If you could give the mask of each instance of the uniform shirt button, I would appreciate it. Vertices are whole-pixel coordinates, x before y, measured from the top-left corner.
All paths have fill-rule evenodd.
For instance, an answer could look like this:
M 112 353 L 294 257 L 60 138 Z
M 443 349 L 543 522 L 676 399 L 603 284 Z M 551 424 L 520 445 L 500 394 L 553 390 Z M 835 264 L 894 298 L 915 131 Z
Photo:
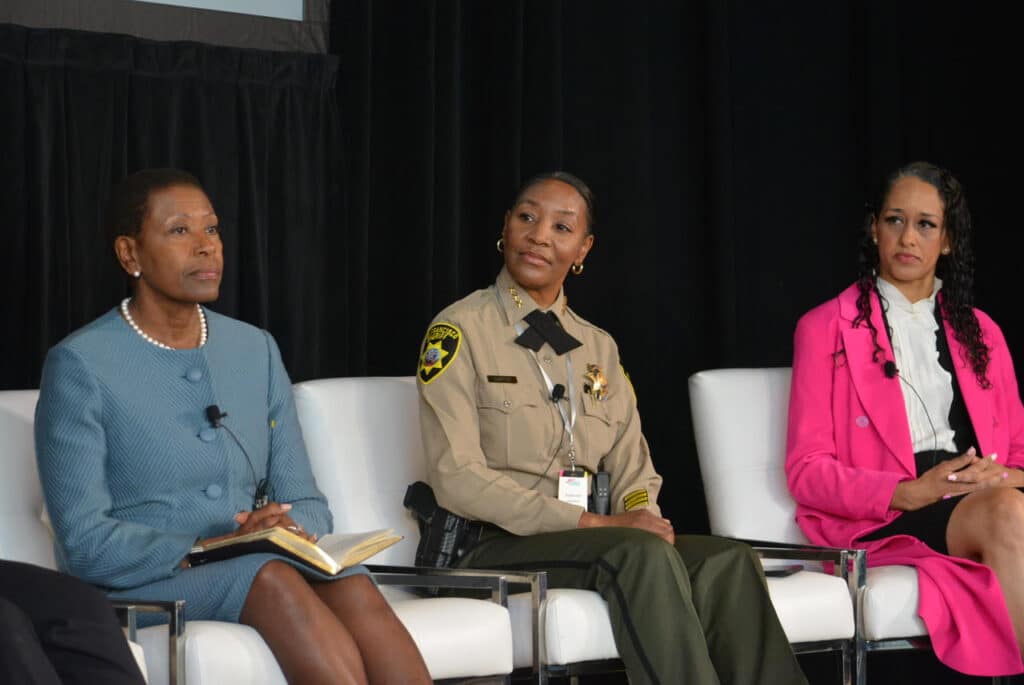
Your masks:
M 503 406 L 507 408 L 512 406 L 512 401 L 510 400 L 504 400 L 503 405 Z
M 216 484 L 211 484 L 205 489 L 205 494 L 211 499 L 217 499 L 221 497 L 223 491 L 220 485 Z
M 551 364 L 552 359 L 550 356 L 546 356 L 542 358 L 545 364 Z
M 193 367 L 189 369 L 186 373 L 186 377 L 189 381 L 194 383 L 199 381 L 203 378 L 203 373 L 201 369 Z
M 199 433 L 199 437 L 202 441 L 206 442 L 210 442 L 214 441 L 217 437 L 217 433 L 215 429 L 211 427 L 207 427 L 202 429 Z

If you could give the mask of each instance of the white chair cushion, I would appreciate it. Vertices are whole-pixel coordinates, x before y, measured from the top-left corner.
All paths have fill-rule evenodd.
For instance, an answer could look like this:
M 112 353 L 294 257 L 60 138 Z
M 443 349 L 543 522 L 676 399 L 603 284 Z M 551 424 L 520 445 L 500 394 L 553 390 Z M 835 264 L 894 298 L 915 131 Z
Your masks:
M 146 664 L 144 650 L 140 644 L 129 641 L 129 647 L 133 657 L 139 667 L 144 679 L 147 683 L 151 682 L 148 675 L 148 670 Z
M 481 676 L 510 673 L 513 665 L 512 632 L 508 610 L 493 602 L 465 598 L 447 597 L 406 600 L 394 602 L 392 606 L 396 614 L 408 630 L 424 658 L 431 677 L 435 680 L 476 675 Z
M 722 536 L 806 544 L 807 540 L 795 522 L 795 504 L 787 487 L 784 467 L 787 418 L 791 370 L 787 368 L 763 369 L 721 369 L 696 373 L 689 380 L 689 390 L 696 443 L 711 531 Z
M 850 593 L 847 584 L 842 578 L 815 571 L 800 571 L 790 576 L 767 578 L 769 593 L 787 638 L 793 643 L 854 638 L 855 623 Z
M 196 620 L 186 622 L 185 646 L 187 681 L 189 685 L 222 685 L 228 683 L 245 683 L 249 685 L 288 685 L 274 657 L 259 634 L 252 627 L 232 623 Z M 168 685 L 167 626 L 154 626 L 138 630 L 137 639 L 145 651 L 150 685 Z
M 546 642 L 541 645 L 543 662 L 550 665 L 560 665 L 592 660 L 618 659 L 619 655 L 612 633 L 607 603 L 595 592 L 575 589 L 549 589 L 546 601 L 541 611 L 541 617 L 546 633 Z M 509 604 L 513 629 L 515 658 L 514 663 L 516 668 L 530 666 L 533 662 L 532 625 L 531 607 L 532 599 L 529 593 L 510 595 Z
M 919 598 L 917 572 L 913 567 L 901 565 L 870 567 L 867 572 L 867 585 L 863 595 L 861 610 L 863 614 L 864 637 L 869 640 L 876 640 L 927 635 L 927 628 L 918 614 Z
M 415 520 L 402 506 L 405 490 L 412 481 L 425 480 L 425 460 L 419 428 L 419 402 L 414 379 L 410 377 L 393 378 L 352 378 L 320 379 L 297 384 L 293 387 L 297 411 L 317 485 L 328 499 L 336 531 L 360 531 L 389 527 L 405 537 L 403 541 L 373 557 L 368 563 L 402 565 L 413 565 L 419 533 Z

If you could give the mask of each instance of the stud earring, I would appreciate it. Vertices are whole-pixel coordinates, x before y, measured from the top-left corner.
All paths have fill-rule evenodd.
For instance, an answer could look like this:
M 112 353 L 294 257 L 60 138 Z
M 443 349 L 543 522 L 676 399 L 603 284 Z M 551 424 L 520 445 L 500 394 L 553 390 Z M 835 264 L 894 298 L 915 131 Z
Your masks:
M 948 247 L 947 247 L 942 250 L 942 254 L 944 255 L 948 255 L 951 253 L 951 249 Z
M 873 237 L 872 240 L 875 245 L 878 245 L 878 239 L 875 237 Z
M 499 238 L 496 243 L 496 248 L 498 253 L 503 253 L 505 245 L 505 243 L 504 238 Z
M 577 263 L 572 264 L 571 269 L 572 273 L 577 276 L 581 275 L 584 269 L 583 262 Z
M 137 270 L 131 273 L 132 277 L 138 279 L 141 275 L 141 271 Z

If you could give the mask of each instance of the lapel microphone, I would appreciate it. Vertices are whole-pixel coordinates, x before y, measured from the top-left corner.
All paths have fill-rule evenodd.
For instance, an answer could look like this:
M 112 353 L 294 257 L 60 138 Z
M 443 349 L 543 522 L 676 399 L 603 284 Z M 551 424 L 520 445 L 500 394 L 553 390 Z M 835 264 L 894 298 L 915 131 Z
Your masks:
M 890 379 L 897 377 L 899 371 L 897 367 L 893 361 L 889 360 L 884 363 L 883 367 L 883 371 L 885 376 Z
M 240 441 L 230 428 L 220 420 L 228 416 L 227 412 L 222 412 L 218 405 L 214 404 L 205 407 L 205 414 L 212 427 L 216 429 L 223 428 L 231 437 L 242 452 L 250 469 L 254 481 L 255 487 L 253 510 L 261 509 L 269 503 L 269 492 L 270 484 L 268 478 L 258 479 L 252 462 L 246 450 Z
M 561 384 L 554 384 L 551 395 L 551 400 L 556 403 L 560 401 L 564 398 L 565 394 L 565 386 Z

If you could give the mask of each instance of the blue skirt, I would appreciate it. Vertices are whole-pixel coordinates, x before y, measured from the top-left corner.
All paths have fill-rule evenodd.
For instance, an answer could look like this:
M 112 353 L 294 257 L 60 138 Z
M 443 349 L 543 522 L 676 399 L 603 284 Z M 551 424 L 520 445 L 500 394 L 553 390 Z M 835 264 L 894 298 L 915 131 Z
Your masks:
M 133 588 L 108 592 L 108 596 L 115 599 L 175 601 L 185 600 L 184 615 L 186 620 L 211 620 L 237 623 L 252 583 L 260 569 L 268 562 L 278 560 L 287 563 L 300 571 L 306 579 L 316 582 L 328 582 L 355 575 L 368 575 L 367 569 L 361 565 L 347 568 L 335 577 L 316 571 L 285 557 L 265 553 L 245 555 L 177 571 L 171 577 Z M 166 614 L 139 614 L 139 627 L 164 623 L 168 620 Z

